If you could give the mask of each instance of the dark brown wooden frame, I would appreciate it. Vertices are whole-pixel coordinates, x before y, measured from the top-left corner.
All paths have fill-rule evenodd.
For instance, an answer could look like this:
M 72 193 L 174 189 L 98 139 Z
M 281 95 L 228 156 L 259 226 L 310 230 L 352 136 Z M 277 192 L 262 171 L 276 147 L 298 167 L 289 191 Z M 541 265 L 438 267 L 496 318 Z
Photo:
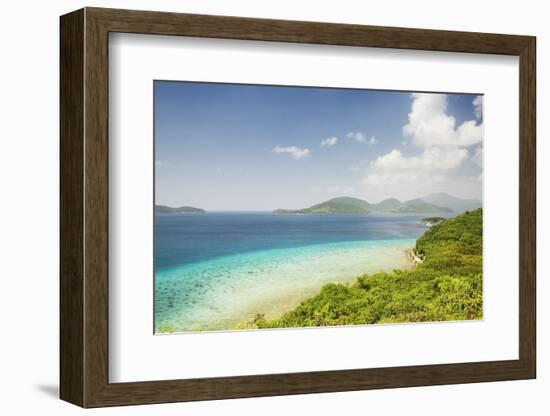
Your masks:
M 534 37 L 522 36 L 274 20 L 91 8 L 85 8 L 63 16 L 60 21 L 61 37 L 60 50 L 61 84 L 60 99 L 61 125 L 60 306 L 60 395 L 62 399 L 83 407 L 91 407 L 343 391 L 536 378 L 536 275 L 536 167 L 535 131 L 536 127 L 536 41 Z M 109 383 L 108 376 L 108 49 L 109 32 L 115 32 L 323 44 L 510 55 L 518 56 L 520 68 L 520 123 L 518 148 L 520 156 L 520 195 L 519 340 L 519 360 L 280 374 L 126 383 Z

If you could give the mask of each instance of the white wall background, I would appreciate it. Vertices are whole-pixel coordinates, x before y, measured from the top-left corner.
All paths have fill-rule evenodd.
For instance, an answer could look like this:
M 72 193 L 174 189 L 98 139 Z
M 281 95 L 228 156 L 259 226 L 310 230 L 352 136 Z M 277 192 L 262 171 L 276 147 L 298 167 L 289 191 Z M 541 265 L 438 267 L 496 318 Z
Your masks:
M 488 414 L 511 415 L 519 414 L 544 415 L 550 408 L 550 363 L 545 353 L 549 332 L 542 330 L 549 312 L 543 303 L 550 300 L 549 286 L 544 281 L 545 266 L 549 263 L 543 256 L 543 245 L 550 237 L 550 227 L 541 214 L 549 206 L 548 195 L 542 190 L 550 171 L 541 165 L 550 162 L 550 147 L 543 139 L 544 103 L 550 100 L 550 85 L 545 75 L 550 69 L 545 63 L 550 54 L 550 28 L 544 2 L 529 0 L 519 2 L 463 0 L 459 3 L 444 5 L 439 1 L 388 0 L 384 2 L 339 1 L 237 0 L 222 2 L 214 0 L 160 0 L 82 1 L 54 0 L 46 2 L 22 0 L 3 4 L 0 22 L 2 59 L 0 65 L 0 182 L 3 198 L 0 208 L 0 313 L 2 337 L 0 344 L 0 411 L 4 414 L 40 414 L 73 415 L 84 411 L 58 400 L 58 91 L 59 84 L 58 16 L 84 6 L 96 6 L 303 20 L 537 35 L 538 39 L 538 205 L 538 271 L 539 355 L 537 380 L 345 393 L 251 399 L 90 410 L 88 414 L 117 415 L 212 415 L 349 414 L 466 415 Z

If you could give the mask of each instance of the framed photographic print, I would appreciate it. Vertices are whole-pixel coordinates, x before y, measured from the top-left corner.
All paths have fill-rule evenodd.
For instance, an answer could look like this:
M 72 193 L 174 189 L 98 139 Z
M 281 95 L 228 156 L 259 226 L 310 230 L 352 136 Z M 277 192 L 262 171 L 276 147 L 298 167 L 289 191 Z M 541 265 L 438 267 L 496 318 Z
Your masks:
M 535 378 L 536 372 L 535 295 L 535 159 L 535 37 L 89 8 L 61 16 L 61 399 L 85 407 L 155 403 Z

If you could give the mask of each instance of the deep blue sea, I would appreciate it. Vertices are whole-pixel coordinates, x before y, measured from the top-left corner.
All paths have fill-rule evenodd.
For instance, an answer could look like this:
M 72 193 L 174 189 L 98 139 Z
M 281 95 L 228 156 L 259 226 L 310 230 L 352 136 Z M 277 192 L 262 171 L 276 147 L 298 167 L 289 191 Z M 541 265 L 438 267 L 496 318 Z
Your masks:
M 219 213 L 201 214 L 156 214 L 155 219 L 155 320 L 156 332 L 179 332 L 216 329 L 234 329 L 258 312 L 273 317 L 294 307 L 305 298 L 315 294 L 323 284 L 332 281 L 342 282 L 351 281 L 361 274 L 402 267 L 406 262 L 404 250 L 413 247 L 415 241 L 427 228 L 418 221 L 427 216 L 420 214 L 317 215 L 286 215 L 267 213 Z

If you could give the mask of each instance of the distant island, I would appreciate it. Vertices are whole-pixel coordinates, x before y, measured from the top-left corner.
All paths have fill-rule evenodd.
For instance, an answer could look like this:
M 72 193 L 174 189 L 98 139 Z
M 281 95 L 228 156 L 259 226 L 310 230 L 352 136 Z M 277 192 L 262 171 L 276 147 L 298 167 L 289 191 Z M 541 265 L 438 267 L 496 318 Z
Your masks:
M 450 213 L 454 211 L 447 207 L 434 204 L 421 199 L 415 199 L 403 202 L 393 198 L 386 199 L 377 204 L 373 204 L 358 198 L 348 197 L 338 197 L 306 208 L 294 210 L 288 209 L 278 209 L 273 212 L 277 214 L 357 214 L 380 213 Z
M 436 214 L 455 213 L 461 213 L 470 210 L 481 208 L 482 204 L 480 200 L 458 198 L 445 193 L 429 194 L 425 197 L 413 199 L 403 202 L 395 198 L 388 198 L 376 204 L 370 203 L 362 199 L 351 197 L 338 197 L 312 206 L 307 208 L 297 209 L 276 209 L 273 213 L 280 214 L 357 214 L 380 213 L 432 213 Z
M 424 218 L 419 222 L 427 226 L 431 226 L 436 225 L 445 220 L 445 218 L 439 217 L 427 217 L 429 218 Z
M 459 198 L 449 194 L 440 192 L 428 195 L 421 197 L 424 201 L 440 206 L 449 207 L 454 213 L 462 213 L 466 211 L 473 211 L 477 209 L 482 207 L 482 201 L 475 199 L 467 199 Z
M 338 197 L 307 208 L 295 210 L 285 209 L 278 209 L 273 212 L 277 214 L 334 214 L 338 213 L 347 214 L 365 214 L 371 211 L 371 204 L 361 199 L 349 197 Z
M 207 212 L 203 209 L 189 206 L 174 207 L 171 207 L 163 205 L 155 205 L 155 213 L 192 213 L 199 214 L 197 213 L 203 214 Z

